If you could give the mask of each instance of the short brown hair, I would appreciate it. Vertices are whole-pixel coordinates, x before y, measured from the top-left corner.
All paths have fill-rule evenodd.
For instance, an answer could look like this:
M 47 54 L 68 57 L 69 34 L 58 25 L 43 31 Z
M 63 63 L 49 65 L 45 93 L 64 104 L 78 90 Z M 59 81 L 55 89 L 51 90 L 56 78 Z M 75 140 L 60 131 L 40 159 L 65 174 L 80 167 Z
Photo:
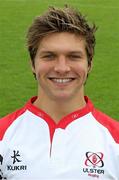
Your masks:
M 96 27 L 94 23 L 91 27 L 88 23 L 84 16 L 78 11 L 74 9 L 67 6 L 63 7 L 65 8 L 58 8 L 50 7 L 46 13 L 40 16 L 36 17 L 33 23 L 28 30 L 27 37 L 27 45 L 30 55 L 33 66 L 34 64 L 34 59 L 36 55 L 39 44 L 41 39 L 51 33 L 60 32 L 69 32 L 81 35 L 85 38 L 86 42 L 86 48 L 88 59 L 88 63 L 90 66 L 94 53 L 95 42 L 95 38 L 94 34 L 97 28 Z

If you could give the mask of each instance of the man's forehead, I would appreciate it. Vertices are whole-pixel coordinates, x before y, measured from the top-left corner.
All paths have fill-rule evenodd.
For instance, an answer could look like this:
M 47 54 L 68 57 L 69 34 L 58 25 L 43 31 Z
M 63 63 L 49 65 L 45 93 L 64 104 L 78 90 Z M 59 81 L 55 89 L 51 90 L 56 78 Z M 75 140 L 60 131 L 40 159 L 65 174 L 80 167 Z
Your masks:
M 64 40 L 64 41 L 68 38 L 70 40 L 81 41 L 85 41 L 85 37 L 79 34 L 67 32 L 53 32 L 55 33 L 51 33 L 43 37 L 42 38 L 39 42 L 40 44 L 46 42 L 47 44 L 47 41 L 52 41 L 52 42 L 56 40 L 56 41 L 60 39 Z
M 81 51 L 81 49 L 84 49 L 86 44 L 84 37 L 78 35 L 78 36 L 72 33 L 68 33 L 64 32 L 66 33 L 53 33 L 50 35 L 48 35 L 42 39 L 39 43 L 39 45 L 38 49 L 43 52 L 48 51 L 62 50 L 66 50 L 74 52 L 77 51 Z

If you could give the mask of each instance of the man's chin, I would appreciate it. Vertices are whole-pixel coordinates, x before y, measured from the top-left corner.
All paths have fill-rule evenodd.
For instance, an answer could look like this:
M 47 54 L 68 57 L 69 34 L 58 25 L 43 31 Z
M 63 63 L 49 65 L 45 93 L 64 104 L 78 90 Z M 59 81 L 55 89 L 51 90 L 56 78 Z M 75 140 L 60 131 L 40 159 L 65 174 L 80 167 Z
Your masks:
M 66 93 L 61 93 L 63 94 L 58 94 L 53 96 L 53 98 L 57 103 L 60 102 L 64 102 L 64 103 L 71 99 L 72 96 Z

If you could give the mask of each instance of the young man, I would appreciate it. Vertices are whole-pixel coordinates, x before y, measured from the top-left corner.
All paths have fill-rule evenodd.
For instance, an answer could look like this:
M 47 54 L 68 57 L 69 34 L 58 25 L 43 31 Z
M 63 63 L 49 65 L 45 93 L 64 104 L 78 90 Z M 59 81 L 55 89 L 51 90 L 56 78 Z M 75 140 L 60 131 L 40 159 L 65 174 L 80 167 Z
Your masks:
M 51 8 L 43 15 L 35 19 L 29 30 L 27 35 L 28 41 L 28 49 L 30 54 L 31 60 L 32 71 L 38 83 L 38 96 L 30 99 L 23 108 L 5 117 L 0 120 L 0 179 L 17 180 L 15 179 L 25 180 L 29 179 L 36 180 L 65 180 L 63 179 L 82 180 L 98 179 L 105 180 L 119 180 L 119 123 L 96 109 L 88 97 L 84 96 L 84 86 L 92 66 L 92 60 L 94 53 L 95 40 L 94 33 L 96 29 L 95 25 L 91 27 L 83 16 L 78 12 L 70 8 L 66 7 L 62 9 Z

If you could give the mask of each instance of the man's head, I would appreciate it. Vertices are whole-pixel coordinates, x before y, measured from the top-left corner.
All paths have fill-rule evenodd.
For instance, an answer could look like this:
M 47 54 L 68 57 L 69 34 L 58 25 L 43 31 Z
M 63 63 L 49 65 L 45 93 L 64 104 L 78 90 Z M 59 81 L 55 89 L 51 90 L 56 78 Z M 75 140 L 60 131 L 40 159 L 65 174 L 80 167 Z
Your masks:
M 31 26 L 28 31 L 27 38 L 27 44 L 33 67 L 34 65 L 34 61 L 40 42 L 43 38 L 50 34 L 57 32 L 69 32 L 83 37 L 86 43 L 86 48 L 88 63 L 89 66 L 91 66 L 91 62 L 94 54 L 95 41 L 95 37 L 94 34 L 96 30 L 96 29 L 95 25 L 91 26 L 88 23 L 84 16 L 81 15 L 81 13 L 73 9 L 66 6 L 67 7 L 61 8 L 57 8 L 51 7 L 45 14 L 40 16 L 36 18 Z

